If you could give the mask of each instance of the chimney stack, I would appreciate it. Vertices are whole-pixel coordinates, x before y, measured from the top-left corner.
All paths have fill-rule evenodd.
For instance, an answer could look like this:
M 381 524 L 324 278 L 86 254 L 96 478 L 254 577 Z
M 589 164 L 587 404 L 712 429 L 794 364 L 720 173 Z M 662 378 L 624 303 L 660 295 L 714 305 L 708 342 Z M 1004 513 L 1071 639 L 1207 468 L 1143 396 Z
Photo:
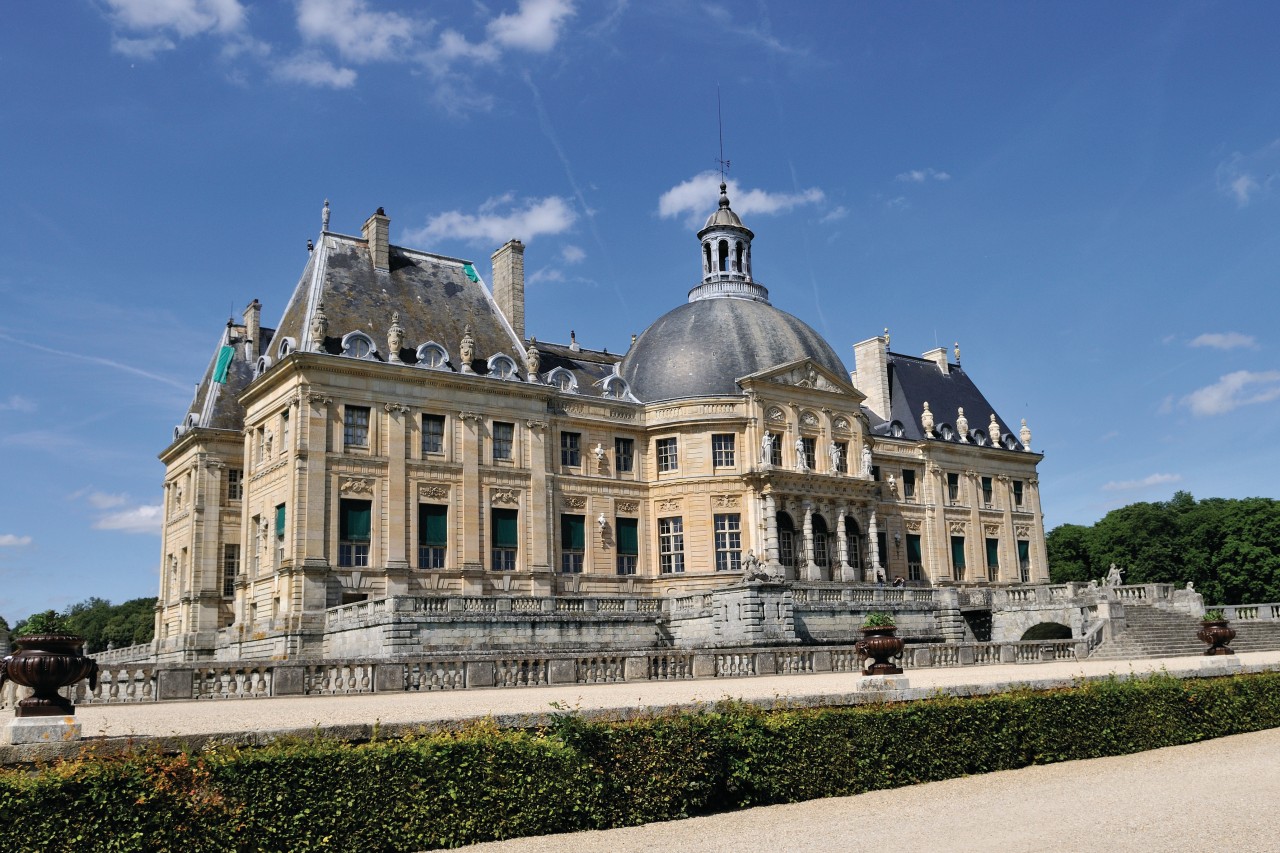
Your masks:
M 887 342 L 885 337 L 878 336 L 854 344 L 855 370 L 851 374 L 851 380 L 857 389 L 866 395 L 865 406 L 880 418 L 887 419 L 890 410 L 887 359 Z
M 261 304 L 256 297 L 246 308 L 243 315 L 246 340 L 246 357 L 249 362 L 254 362 L 261 353 L 259 337 L 260 333 L 260 318 Z
M 384 211 L 380 206 L 375 213 L 364 224 L 362 231 L 363 236 L 367 243 L 373 267 L 377 270 L 389 271 L 389 220 Z
M 524 307 L 524 266 L 523 262 L 524 246 L 519 240 L 512 239 L 492 254 L 492 284 L 494 298 L 499 308 L 510 324 L 519 342 L 523 345 L 525 338 Z
M 923 353 L 922 357 L 927 360 L 933 361 L 944 375 L 949 375 L 949 366 L 947 358 L 947 351 L 945 347 L 939 347 Z

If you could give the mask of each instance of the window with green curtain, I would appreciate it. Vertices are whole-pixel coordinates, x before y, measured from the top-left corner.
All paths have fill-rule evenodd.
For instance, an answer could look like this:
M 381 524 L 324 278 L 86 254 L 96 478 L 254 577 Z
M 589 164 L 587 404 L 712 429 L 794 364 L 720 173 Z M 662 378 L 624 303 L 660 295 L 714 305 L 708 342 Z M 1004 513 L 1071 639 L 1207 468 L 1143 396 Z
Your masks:
M 448 507 L 444 505 L 419 504 L 419 544 L 426 546 L 447 546 L 448 538 L 447 520 L 448 516 Z
M 909 563 L 922 563 L 921 537 L 915 534 L 907 534 L 907 559 Z
M 585 517 L 581 515 L 561 514 L 561 537 L 562 549 L 570 551 L 585 551 Z
M 617 518 L 616 523 L 618 546 L 618 553 L 631 556 L 638 555 L 638 520 L 633 518 Z
M 965 538 L 962 536 L 951 536 L 952 563 L 955 568 L 964 568 L 966 564 L 965 559 Z
M 342 499 L 340 503 L 340 540 L 350 542 L 366 542 L 370 540 L 371 522 L 371 502 L 366 500 Z
M 1029 542 L 1025 540 L 1019 540 L 1017 543 L 1018 557 L 1020 565 L 1027 565 L 1029 562 Z
M 492 548 L 518 548 L 519 539 L 518 526 L 518 511 L 514 509 L 496 508 L 492 510 Z
M 277 537 L 283 536 L 285 532 L 286 518 L 286 504 L 281 504 L 276 506 L 275 511 L 275 532 Z
M 999 540 L 994 538 L 987 538 L 985 543 L 986 547 L 986 558 L 987 566 L 994 566 L 999 564 Z

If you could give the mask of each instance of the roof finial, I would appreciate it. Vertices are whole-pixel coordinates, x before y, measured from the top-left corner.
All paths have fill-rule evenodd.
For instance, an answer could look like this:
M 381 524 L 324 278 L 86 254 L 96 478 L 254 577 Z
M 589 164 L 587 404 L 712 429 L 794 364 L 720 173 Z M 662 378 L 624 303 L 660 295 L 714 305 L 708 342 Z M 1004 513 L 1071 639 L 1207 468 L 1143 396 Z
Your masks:
M 957 366 L 960 362 L 961 352 L 959 344 L 957 340 L 954 344 L 954 353 L 955 359 Z
M 328 231 L 330 218 L 330 204 L 328 199 L 325 199 L 322 211 L 322 231 Z
M 888 350 L 890 349 L 890 335 L 889 328 L 885 326 L 884 330 L 883 335 L 885 343 L 885 349 Z
M 719 135 L 719 145 L 720 153 L 717 162 L 720 167 L 721 179 L 721 207 L 728 207 L 726 189 L 727 173 L 731 165 L 730 161 L 724 158 L 723 137 L 723 125 L 720 92 L 720 88 L 717 84 L 717 112 Z

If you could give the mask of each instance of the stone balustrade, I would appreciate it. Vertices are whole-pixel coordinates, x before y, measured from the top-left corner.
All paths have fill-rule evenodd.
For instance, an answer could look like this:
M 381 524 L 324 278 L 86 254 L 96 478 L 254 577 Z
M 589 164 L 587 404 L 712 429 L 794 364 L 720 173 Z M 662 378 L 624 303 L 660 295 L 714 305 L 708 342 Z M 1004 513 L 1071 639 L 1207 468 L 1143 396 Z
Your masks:
M 1260 604 L 1234 605 L 1213 605 L 1206 609 L 1218 609 L 1223 611 L 1224 619 L 1234 622 L 1269 621 L 1280 621 L 1280 603 L 1258 603 Z

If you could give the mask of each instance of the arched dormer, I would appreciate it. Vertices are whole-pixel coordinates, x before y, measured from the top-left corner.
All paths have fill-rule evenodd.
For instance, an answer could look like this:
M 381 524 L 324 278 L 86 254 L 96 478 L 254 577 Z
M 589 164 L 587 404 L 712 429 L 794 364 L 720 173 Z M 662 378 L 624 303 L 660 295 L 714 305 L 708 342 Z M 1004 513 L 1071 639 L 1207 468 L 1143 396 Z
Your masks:
M 516 364 L 512 358 L 502 353 L 496 353 L 487 360 L 488 371 L 488 375 L 495 378 L 510 380 L 514 380 L 518 378 L 516 374 Z
M 371 359 L 376 358 L 377 348 L 373 340 L 367 335 L 360 331 L 351 331 L 342 338 L 342 345 L 343 355 L 354 358 Z
M 562 367 L 557 367 L 547 373 L 546 378 L 547 384 L 557 387 L 561 391 L 567 393 L 578 393 L 578 384 L 577 379 L 572 372 Z
M 628 384 L 622 377 L 615 373 L 604 378 L 601 382 L 604 396 L 628 402 L 639 402 L 632 393 Z
M 256 361 L 254 377 L 255 378 L 262 375 L 269 370 L 273 363 L 273 361 L 268 355 L 262 355 Z
M 279 342 L 277 346 L 277 359 L 282 360 L 296 349 L 296 340 L 290 337 L 283 337 Z
M 416 351 L 416 366 L 431 369 L 448 370 L 449 357 L 446 348 L 432 340 L 419 346 Z

